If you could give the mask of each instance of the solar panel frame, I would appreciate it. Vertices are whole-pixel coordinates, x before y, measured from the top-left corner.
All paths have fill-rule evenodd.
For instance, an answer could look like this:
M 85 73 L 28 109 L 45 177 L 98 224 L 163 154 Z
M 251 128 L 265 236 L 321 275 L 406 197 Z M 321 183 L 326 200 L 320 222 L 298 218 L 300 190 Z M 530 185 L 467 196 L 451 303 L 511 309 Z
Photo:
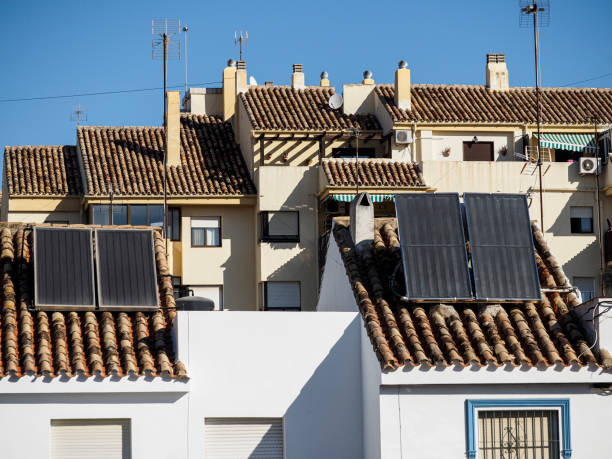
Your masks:
M 92 234 L 92 230 L 88 228 L 44 227 L 34 226 L 33 233 L 34 307 L 43 310 L 77 311 L 82 310 L 95 310 L 96 305 L 95 274 Z M 62 234 L 85 235 L 85 239 L 71 241 L 73 244 L 72 249 L 82 250 L 71 250 L 66 246 L 70 241 L 66 238 L 64 247 L 58 237 Z M 57 298 L 62 296 L 62 290 L 68 290 L 64 294 L 72 294 L 74 302 L 64 296 L 67 300 L 61 301 Z M 81 279 L 80 292 L 74 285 L 74 281 Z M 53 235 L 52 240 L 46 238 Z M 68 285 L 72 282 L 72 288 Z
M 396 212 L 402 262 L 404 267 L 405 297 L 412 301 L 427 302 L 450 301 L 468 301 L 473 298 L 462 212 L 458 193 L 403 193 L 395 195 Z
M 464 203 L 470 246 L 475 297 L 477 301 L 523 302 L 541 301 L 541 289 L 535 255 L 535 250 L 526 195 L 522 194 L 496 193 L 464 193 Z
M 96 242 L 95 241 L 97 271 L 96 276 L 98 291 L 98 308 L 102 311 L 134 310 L 139 311 L 155 310 L 159 309 L 159 290 L 157 278 L 153 230 L 141 229 L 128 229 L 100 228 L 95 230 Z M 105 246 L 104 238 L 111 234 L 117 236 L 124 234 L 127 238 L 145 234 L 147 237 L 140 241 L 134 241 L 130 245 L 126 239 L 118 244 L 122 247 L 117 247 L 117 240 L 114 247 Z M 119 300 L 119 296 L 124 299 L 127 297 L 144 299 L 145 296 L 154 301 L 139 301 L 139 304 Z M 130 268 L 138 267 L 140 262 L 144 268 L 139 279 L 129 276 L 134 273 Z M 109 301 L 110 290 L 113 285 L 118 288 L 116 300 Z M 137 259 L 138 251 L 137 242 L 141 242 L 141 257 Z M 147 270 L 151 274 L 148 278 L 151 282 L 147 286 Z M 115 269 L 108 269 L 113 263 Z M 150 247 L 150 258 L 148 254 L 148 247 Z M 145 266 L 150 260 L 150 267 Z M 114 253 L 106 249 L 114 249 Z M 122 265 L 125 261 L 129 265 Z M 146 289 L 150 289 L 147 293 Z

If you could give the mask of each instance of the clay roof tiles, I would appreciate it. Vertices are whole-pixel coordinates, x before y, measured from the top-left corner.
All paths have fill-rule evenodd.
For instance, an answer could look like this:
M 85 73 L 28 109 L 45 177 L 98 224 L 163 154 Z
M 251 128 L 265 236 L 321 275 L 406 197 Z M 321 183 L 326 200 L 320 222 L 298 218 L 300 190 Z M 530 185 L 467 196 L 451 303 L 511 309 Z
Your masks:
M 362 131 L 376 131 L 382 129 L 377 119 L 373 114 L 367 115 L 345 115 L 342 110 L 334 110 L 328 107 L 328 100 L 335 92 L 334 88 L 312 87 L 298 89 L 282 86 L 262 86 L 249 88 L 245 93 L 240 94 L 240 98 L 246 109 L 253 130 L 284 131 L 341 131 L 356 127 Z
M 77 130 L 78 143 L 82 156 L 87 195 L 96 196 L 109 195 L 112 187 L 114 195 L 138 196 L 163 195 L 163 162 L 164 136 L 162 127 L 100 127 L 80 126 Z M 181 115 L 181 166 L 167 166 L 168 196 L 242 195 L 255 193 L 255 189 L 239 148 L 235 141 L 231 124 L 217 116 L 195 115 Z
M 161 309 L 154 312 L 83 312 L 33 311 L 32 227 L 21 224 L 4 224 L 0 225 L 0 379 L 6 377 L 18 378 L 25 375 L 35 375 L 47 377 L 87 377 L 158 376 L 174 378 L 186 378 L 186 370 L 182 362 L 174 362 L 173 348 L 170 330 L 176 314 L 172 287 L 161 234 L 155 230 L 155 253 Z
M 76 146 L 6 146 L 4 154 L 4 164 L 7 181 L 7 185 L 9 196 L 21 195 L 30 196 L 47 196 L 51 197 L 78 196 L 82 193 L 82 183 L 76 150 Z
M 594 365 L 612 369 L 612 355 L 603 349 L 598 358 L 591 349 L 577 322 L 569 311 L 578 304 L 575 294 L 545 293 L 539 303 L 509 304 L 474 304 L 456 303 L 429 305 L 401 301 L 389 290 L 389 282 L 397 264 L 401 262 L 396 220 L 376 218 L 373 246 L 362 255 L 357 257 L 346 218 L 336 218 L 333 232 L 367 331 L 383 370 L 392 370 L 404 365 L 419 366 L 479 365 L 511 366 Z M 569 282 L 551 254 L 539 230 L 534 225 L 533 230 L 538 268 L 542 287 L 550 289 L 569 286 Z
M 489 90 L 485 86 L 471 85 L 447 85 L 413 84 L 411 91 L 411 111 L 401 110 L 394 104 L 394 87 L 390 85 L 377 85 L 376 91 L 387 111 L 395 122 L 455 123 L 536 123 L 535 89 L 526 87 L 512 87 L 507 90 Z M 597 115 L 602 123 L 612 123 L 612 88 L 545 88 L 541 89 L 542 119 L 544 125 L 588 125 L 587 116 Z
M 425 185 L 419 165 L 411 162 L 394 161 L 373 159 L 365 159 L 359 161 L 359 167 L 360 185 L 368 187 L 424 187 Z M 355 160 L 335 159 L 324 159 L 322 164 L 329 186 L 336 187 L 356 187 L 357 167 Z

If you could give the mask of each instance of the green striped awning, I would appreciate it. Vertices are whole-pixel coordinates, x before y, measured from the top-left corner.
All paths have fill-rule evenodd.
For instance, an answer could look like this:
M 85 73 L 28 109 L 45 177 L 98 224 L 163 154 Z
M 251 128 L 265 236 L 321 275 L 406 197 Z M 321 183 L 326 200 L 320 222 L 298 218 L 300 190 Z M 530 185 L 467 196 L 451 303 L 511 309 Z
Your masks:
M 372 202 L 379 203 L 383 202 L 394 201 L 394 194 L 370 194 L 370 198 L 372 199 Z M 355 194 L 332 194 L 331 197 L 334 200 L 340 202 L 352 202 L 355 197 Z
M 594 134 L 576 133 L 541 133 L 540 143 L 542 147 L 576 151 L 585 151 L 594 152 Z M 534 135 L 537 139 L 537 134 Z

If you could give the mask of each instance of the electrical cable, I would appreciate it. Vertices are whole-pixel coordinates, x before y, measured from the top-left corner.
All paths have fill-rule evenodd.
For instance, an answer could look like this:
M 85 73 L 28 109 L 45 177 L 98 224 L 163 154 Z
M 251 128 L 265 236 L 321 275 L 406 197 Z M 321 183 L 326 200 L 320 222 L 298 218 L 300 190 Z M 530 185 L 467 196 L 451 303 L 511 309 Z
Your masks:
M 156 87 L 154 88 L 143 88 L 109 91 L 92 92 L 86 93 L 63 95 L 46 96 L 25 98 L 5 99 L 0 99 L 0 103 L 17 102 L 27 101 L 46 100 L 66 98 L 105 95 L 129 93 L 162 90 L 162 87 Z M 220 84 L 220 81 L 210 81 L 212 82 L 194 83 L 193 86 L 201 86 L 211 84 Z M 184 86 L 182 85 L 167 86 L 168 89 L 181 88 Z
M 595 77 L 579 81 L 577 81 L 569 83 L 559 86 L 560 87 L 567 87 L 587 82 L 592 81 L 603 78 L 608 76 L 612 76 L 612 72 L 610 72 Z

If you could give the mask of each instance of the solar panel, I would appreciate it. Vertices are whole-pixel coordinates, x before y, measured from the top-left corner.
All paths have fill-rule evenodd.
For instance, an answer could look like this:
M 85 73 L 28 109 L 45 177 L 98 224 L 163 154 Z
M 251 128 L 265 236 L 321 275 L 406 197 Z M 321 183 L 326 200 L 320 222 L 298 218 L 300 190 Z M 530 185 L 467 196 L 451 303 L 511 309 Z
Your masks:
M 91 229 L 81 228 L 34 227 L 34 252 L 33 256 L 34 274 L 35 306 L 41 309 L 76 310 L 95 310 L 95 296 L 92 239 Z
M 465 193 L 464 200 L 469 236 L 476 298 L 482 300 L 508 300 L 527 301 L 540 300 L 541 294 L 526 196 L 521 194 L 499 194 Z
M 140 230 L 96 229 L 96 250 L 97 270 L 98 302 L 100 310 L 151 309 L 157 309 L 159 304 L 152 230 Z
M 440 300 L 471 299 L 472 294 L 465 240 L 464 229 L 458 193 L 406 193 L 395 195 L 395 202 L 406 289 L 405 296 L 410 299 L 423 301 Z

